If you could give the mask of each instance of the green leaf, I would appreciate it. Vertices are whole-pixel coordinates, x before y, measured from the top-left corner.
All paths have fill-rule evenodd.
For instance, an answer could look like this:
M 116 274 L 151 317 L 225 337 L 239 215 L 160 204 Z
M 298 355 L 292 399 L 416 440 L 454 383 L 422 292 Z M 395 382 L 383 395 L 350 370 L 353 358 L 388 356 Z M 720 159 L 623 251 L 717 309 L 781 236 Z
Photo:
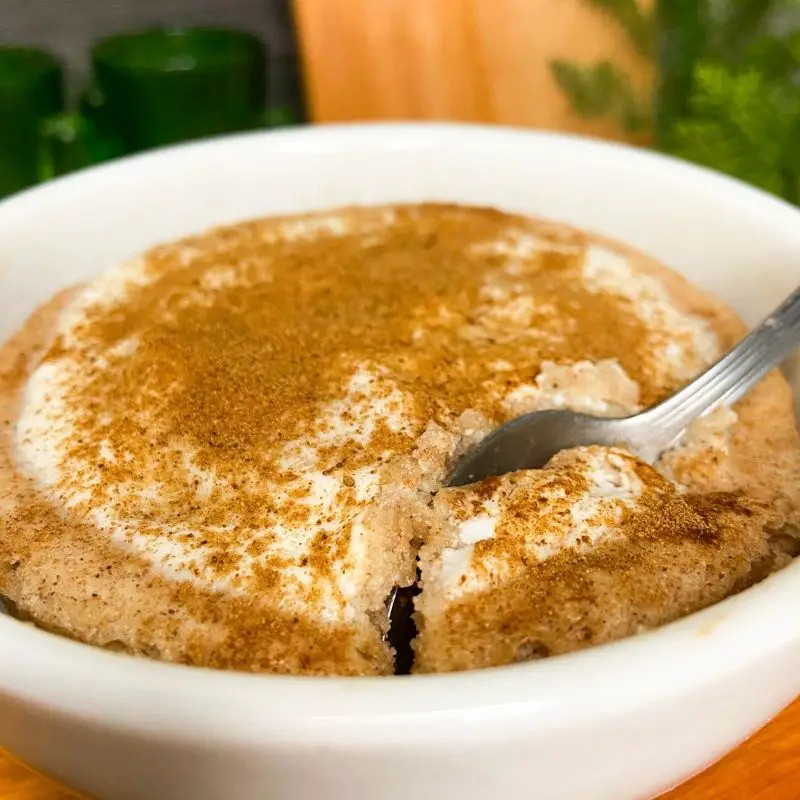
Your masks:
M 675 125 L 667 149 L 674 154 L 741 179 L 777 195 L 788 196 L 796 190 L 798 169 L 791 163 L 800 130 L 800 95 L 790 81 L 771 81 L 754 69 L 734 70 L 718 63 L 704 62 L 697 68 L 695 88 L 689 103 L 689 115 Z
M 624 130 L 628 133 L 637 133 L 647 130 L 650 125 L 649 105 L 640 99 L 627 74 L 608 61 L 602 61 L 592 65 L 584 66 L 564 61 L 553 61 L 550 66 L 555 80 L 568 97 L 574 111 L 583 118 L 592 120 L 614 115 L 619 118 Z
M 599 10 L 613 18 L 627 34 L 638 51 L 646 58 L 651 58 L 654 52 L 655 28 L 653 16 L 635 0 L 588 0 L 588 2 Z
M 608 61 L 585 67 L 568 61 L 556 60 L 549 65 L 554 79 L 567 96 L 573 108 L 578 115 L 587 119 L 597 119 L 610 114 L 614 107 L 615 99 L 615 87 L 609 78 L 612 67 Z

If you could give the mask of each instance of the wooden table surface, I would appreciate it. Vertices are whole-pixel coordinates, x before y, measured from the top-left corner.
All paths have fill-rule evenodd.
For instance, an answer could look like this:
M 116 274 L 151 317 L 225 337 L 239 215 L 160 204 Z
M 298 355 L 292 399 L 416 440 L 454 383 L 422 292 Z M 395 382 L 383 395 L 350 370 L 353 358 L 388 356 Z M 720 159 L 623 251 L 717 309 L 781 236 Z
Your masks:
M 800 776 L 797 771 L 800 760 L 800 699 L 749 741 L 700 775 L 664 796 L 659 800 L 798 800 L 800 796 Z M 57 786 L 30 771 L 10 757 L 0 753 L 0 800 L 75 800 L 75 795 Z

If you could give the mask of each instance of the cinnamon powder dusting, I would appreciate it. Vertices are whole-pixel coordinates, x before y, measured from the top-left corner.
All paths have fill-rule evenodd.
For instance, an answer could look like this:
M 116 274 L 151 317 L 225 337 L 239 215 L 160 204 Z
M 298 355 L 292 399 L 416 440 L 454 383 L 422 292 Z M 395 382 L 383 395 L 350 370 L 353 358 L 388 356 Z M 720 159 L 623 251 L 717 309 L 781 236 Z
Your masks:
M 584 380 L 624 379 L 624 402 L 608 407 L 647 406 L 678 388 L 654 353 L 689 351 L 692 341 L 642 314 L 631 294 L 589 287 L 582 269 L 593 238 L 572 229 L 483 209 L 421 204 L 246 222 L 156 248 L 77 294 L 61 316 L 57 332 L 28 385 L 15 440 L 26 476 L 44 483 L 50 507 L 67 514 L 75 531 L 76 557 L 93 563 L 88 587 L 103 600 L 105 566 L 134 601 L 145 589 L 161 600 L 121 638 L 130 649 L 196 664 L 289 672 L 365 674 L 391 670 L 389 649 L 381 642 L 383 601 L 392 586 L 412 583 L 418 547 L 429 535 L 438 503 L 453 502 L 455 517 L 474 515 L 508 488 L 499 478 L 434 500 L 452 458 L 491 427 L 514 415 L 528 396 L 558 406 L 564 369 L 579 364 Z M 568 539 L 575 574 L 563 580 L 563 553 L 537 562 L 549 529 L 566 526 L 572 500 L 590 487 L 580 468 L 552 468 L 536 492 L 507 489 L 502 524 L 474 547 L 472 566 L 512 561 L 560 579 L 562 587 L 586 587 L 580 565 L 593 542 Z M 597 525 L 623 530 L 630 543 L 660 537 L 667 520 L 674 537 L 708 544 L 716 540 L 721 505 L 734 502 L 730 494 L 695 501 L 649 468 L 638 476 L 651 509 L 647 516 L 612 498 Z M 521 621 L 520 585 L 512 580 L 487 601 L 502 619 L 510 608 Z M 476 607 L 456 604 L 447 613 L 453 631 L 483 625 Z M 109 610 L 109 624 L 84 638 L 105 644 L 117 613 Z M 32 547 L 20 550 L 23 564 L 36 558 Z
M 443 525 L 422 550 L 423 589 L 418 606 L 423 631 L 415 643 L 417 671 L 447 671 L 505 664 L 579 649 L 629 635 L 675 619 L 749 585 L 774 569 L 773 557 L 762 532 L 765 506 L 739 492 L 686 493 L 649 465 L 620 450 L 592 447 L 561 452 L 546 468 L 505 475 L 481 499 L 468 487 L 441 490 L 435 500 Z M 452 554 L 466 547 L 456 531 L 486 510 L 489 498 L 496 523 L 488 534 L 468 548 L 469 560 L 453 559 Z
M 80 502 L 96 506 L 113 500 L 121 517 L 135 519 L 138 536 L 159 535 L 171 525 L 172 539 L 205 555 L 183 564 L 199 576 L 208 570 L 216 580 L 234 578 L 258 548 L 267 564 L 276 526 L 319 528 L 297 555 L 321 582 L 346 560 L 355 513 L 364 504 L 356 498 L 357 471 L 411 451 L 429 421 L 448 427 L 469 408 L 494 423 L 503 417 L 500 401 L 511 389 L 534 380 L 544 360 L 566 363 L 617 358 L 648 400 L 670 388 L 654 383 L 648 331 L 624 298 L 586 291 L 580 275 L 585 238 L 539 224 L 535 249 L 512 262 L 490 246 L 514 229 L 507 215 L 445 207 L 418 207 L 366 212 L 332 231 L 309 220 L 312 235 L 290 234 L 275 220 L 246 223 L 152 250 L 118 302 L 89 302 L 75 328 L 59 338 L 46 358 L 68 363 L 81 380 L 71 381 L 64 399 L 76 423 L 62 467 L 72 482 L 81 470 L 93 496 Z M 313 487 L 301 478 L 308 468 L 339 479 L 334 499 L 326 505 L 307 498 Z M 368 410 L 383 400 L 387 412 L 369 423 L 347 406 L 354 396 Z M 158 490 L 132 495 L 121 487 L 150 484 Z M 506 313 L 520 298 L 526 301 L 523 315 Z M 350 385 L 358 374 L 369 376 L 355 392 Z M 309 598 L 318 591 L 297 585 Z M 257 590 L 273 590 L 272 578 Z M 286 553 L 275 556 L 285 568 Z

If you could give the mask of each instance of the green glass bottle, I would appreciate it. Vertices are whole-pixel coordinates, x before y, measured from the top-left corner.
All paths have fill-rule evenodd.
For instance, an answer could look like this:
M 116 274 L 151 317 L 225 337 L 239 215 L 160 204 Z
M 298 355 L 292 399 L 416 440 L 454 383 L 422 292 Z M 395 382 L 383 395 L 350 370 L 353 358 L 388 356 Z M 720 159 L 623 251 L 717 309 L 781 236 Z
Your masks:
M 92 98 L 91 113 L 98 128 L 118 136 L 129 153 L 182 141 L 258 127 L 261 123 L 266 95 L 266 52 L 260 40 L 246 33 L 222 29 L 191 28 L 178 30 L 156 29 L 114 36 L 97 44 L 91 52 L 95 83 L 87 97 Z
M 47 119 L 63 110 L 64 100 L 62 68 L 56 58 L 47 52 L 31 48 L 13 47 L 0 47 L 0 198 L 37 183 L 40 177 L 41 131 Z

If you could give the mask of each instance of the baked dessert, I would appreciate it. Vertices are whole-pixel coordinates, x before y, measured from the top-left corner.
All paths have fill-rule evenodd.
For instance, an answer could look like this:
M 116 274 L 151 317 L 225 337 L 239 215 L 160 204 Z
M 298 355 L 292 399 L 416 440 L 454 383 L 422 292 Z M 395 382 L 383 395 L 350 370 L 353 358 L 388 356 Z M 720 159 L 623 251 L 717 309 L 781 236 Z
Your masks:
M 46 304 L 0 352 L 0 589 L 23 618 L 82 641 L 191 665 L 297 674 L 386 675 L 394 670 L 385 601 L 394 586 L 411 586 L 421 570 L 416 606 L 416 671 L 445 671 L 509 663 L 601 643 L 667 622 L 744 588 L 787 563 L 798 549 L 800 453 L 788 384 L 773 373 L 733 409 L 723 409 L 696 424 L 678 447 L 651 466 L 618 449 L 590 448 L 561 453 L 546 467 L 456 489 L 441 489 L 452 461 L 498 423 L 529 410 L 559 406 L 609 416 L 637 411 L 663 398 L 715 360 L 745 330 L 732 311 L 664 268 L 621 245 L 563 226 L 479 208 L 419 205 L 355 209 L 242 223 L 160 247 Z

